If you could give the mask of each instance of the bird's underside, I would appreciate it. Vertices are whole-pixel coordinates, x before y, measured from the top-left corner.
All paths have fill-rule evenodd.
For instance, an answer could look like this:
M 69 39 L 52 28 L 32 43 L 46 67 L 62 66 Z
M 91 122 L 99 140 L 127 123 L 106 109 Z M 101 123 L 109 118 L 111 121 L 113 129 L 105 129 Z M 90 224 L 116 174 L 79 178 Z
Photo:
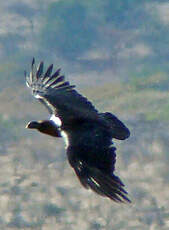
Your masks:
M 127 193 L 124 189 L 124 185 L 118 177 L 114 175 L 116 156 L 116 149 L 113 145 L 112 138 L 123 140 L 129 137 L 130 133 L 127 127 L 114 115 L 110 113 L 99 113 L 89 101 L 74 90 L 75 86 L 70 85 L 67 81 L 64 80 L 64 76 L 60 76 L 60 70 L 57 70 L 53 75 L 52 73 L 53 65 L 49 66 L 45 74 L 43 71 L 43 61 L 39 64 L 38 68 L 35 67 L 35 63 L 33 58 L 31 74 L 26 77 L 26 84 L 32 89 L 33 95 L 43 103 L 48 109 L 51 114 L 51 118 L 49 120 L 39 121 L 33 121 L 28 123 L 27 128 L 36 129 L 42 133 L 57 137 L 61 137 L 65 138 L 67 154 L 70 165 L 74 168 L 75 172 L 83 186 L 91 189 L 101 196 L 105 196 L 117 202 L 130 202 L 127 196 Z

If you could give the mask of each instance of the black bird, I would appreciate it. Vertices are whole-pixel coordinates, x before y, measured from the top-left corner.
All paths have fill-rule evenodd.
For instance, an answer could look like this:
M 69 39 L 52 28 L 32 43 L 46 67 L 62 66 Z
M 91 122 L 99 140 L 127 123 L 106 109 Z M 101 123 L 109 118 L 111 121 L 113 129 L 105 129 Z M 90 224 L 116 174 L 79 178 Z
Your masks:
M 46 72 L 43 71 L 43 63 L 42 61 L 36 69 L 34 58 L 32 64 L 32 68 L 29 76 L 25 73 L 27 86 L 31 88 L 34 96 L 36 98 L 46 106 L 51 115 L 50 120 L 36 121 L 32 121 L 27 124 L 26 128 L 35 129 L 43 133 L 56 137 L 63 137 L 66 144 L 67 156 L 70 164 L 73 168 L 81 183 L 86 189 L 90 188 L 99 195 L 108 197 L 114 201 L 119 202 L 130 202 L 127 193 L 124 189 L 124 185 L 120 179 L 114 174 L 116 158 L 116 149 L 113 145 L 112 138 L 123 140 L 129 137 L 130 133 L 128 128 L 114 115 L 108 112 L 104 113 L 99 113 L 91 103 L 86 98 L 82 96 L 74 89 L 76 87 L 65 80 L 64 76 L 60 75 L 60 68 L 52 74 L 53 64 L 48 67 Z

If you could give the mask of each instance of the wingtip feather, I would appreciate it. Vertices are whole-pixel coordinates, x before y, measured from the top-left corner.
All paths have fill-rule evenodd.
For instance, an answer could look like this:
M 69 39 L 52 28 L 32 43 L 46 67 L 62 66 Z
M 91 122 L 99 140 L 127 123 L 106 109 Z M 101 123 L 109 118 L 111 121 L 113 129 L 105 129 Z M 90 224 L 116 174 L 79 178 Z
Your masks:
M 43 73 L 43 65 L 44 67 L 43 61 L 41 61 L 38 66 L 36 75 L 37 79 L 40 78 Z
M 76 86 L 72 86 L 66 81 L 65 80 L 63 75 L 60 75 L 61 68 L 57 69 L 52 75 L 53 65 L 52 63 L 47 69 L 45 73 L 43 73 L 44 69 L 44 65 L 43 61 L 40 62 L 37 68 L 36 67 L 35 62 L 35 58 L 33 57 L 31 65 L 31 71 L 29 77 L 26 78 L 26 83 L 28 87 L 32 88 L 33 93 L 34 95 L 37 91 L 39 92 L 43 92 L 48 89 L 50 88 L 52 89 L 67 90 L 71 90 Z
M 42 78 L 43 82 L 45 79 L 50 77 L 53 69 L 53 64 L 51 64 L 47 69 L 45 74 L 44 75 L 43 80 Z
M 33 67 L 35 63 L 35 58 L 33 57 L 32 61 L 32 65 L 31 66 Z

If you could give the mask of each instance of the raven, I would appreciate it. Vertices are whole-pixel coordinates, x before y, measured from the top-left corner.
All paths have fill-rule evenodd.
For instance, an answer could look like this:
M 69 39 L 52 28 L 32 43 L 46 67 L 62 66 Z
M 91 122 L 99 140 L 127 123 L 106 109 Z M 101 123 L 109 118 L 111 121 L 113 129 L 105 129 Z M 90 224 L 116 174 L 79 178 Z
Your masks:
M 60 68 L 53 73 L 53 65 L 50 65 L 44 73 L 44 63 L 41 61 L 36 69 L 35 60 L 33 57 L 30 74 L 28 76 L 25 72 L 27 86 L 31 89 L 33 94 L 41 103 L 45 105 L 51 115 L 50 119 L 39 121 L 32 121 L 27 124 L 26 128 L 32 129 L 36 129 L 40 132 L 46 134 L 56 137 L 63 137 L 65 141 L 68 160 L 70 164 L 73 168 L 81 183 L 86 189 L 90 188 L 99 195 L 107 197 L 116 202 L 131 202 L 128 197 L 123 184 L 119 177 L 114 174 L 116 158 L 116 149 L 113 144 L 112 140 L 113 138 L 123 140 L 130 136 L 130 131 L 116 116 L 108 112 L 103 113 L 99 113 L 89 101 L 75 90 L 75 86 L 66 81 L 64 76 L 60 74 Z

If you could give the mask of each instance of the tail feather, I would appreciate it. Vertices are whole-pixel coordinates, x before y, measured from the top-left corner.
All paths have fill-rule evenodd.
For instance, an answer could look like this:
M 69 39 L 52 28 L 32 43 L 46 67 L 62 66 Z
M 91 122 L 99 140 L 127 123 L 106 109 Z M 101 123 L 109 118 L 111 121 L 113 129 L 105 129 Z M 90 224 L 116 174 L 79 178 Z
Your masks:
M 115 115 L 108 112 L 104 113 L 99 113 L 100 117 L 104 118 L 104 120 L 108 122 L 108 124 L 111 129 L 113 137 L 114 138 L 121 140 L 125 140 L 126 139 L 130 136 L 130 132 L 129 130 Z
M 84 187 L 88 189 L 89 188 L 91 189 L 99 195 L 108 197 L 112 200 L 116 202 L 123 202 L 121 203 L 127 202 L 131 202 L 127 196 L 128 193 L 123 189 L 124 185 L 118 177 L 113 174 L 112 175 L 108 175 L 96 168 L 91 167 L 84 163 L 80 162 L 80 164 L 76 167 L 74 167 L 76 173 L 81 183 Z

